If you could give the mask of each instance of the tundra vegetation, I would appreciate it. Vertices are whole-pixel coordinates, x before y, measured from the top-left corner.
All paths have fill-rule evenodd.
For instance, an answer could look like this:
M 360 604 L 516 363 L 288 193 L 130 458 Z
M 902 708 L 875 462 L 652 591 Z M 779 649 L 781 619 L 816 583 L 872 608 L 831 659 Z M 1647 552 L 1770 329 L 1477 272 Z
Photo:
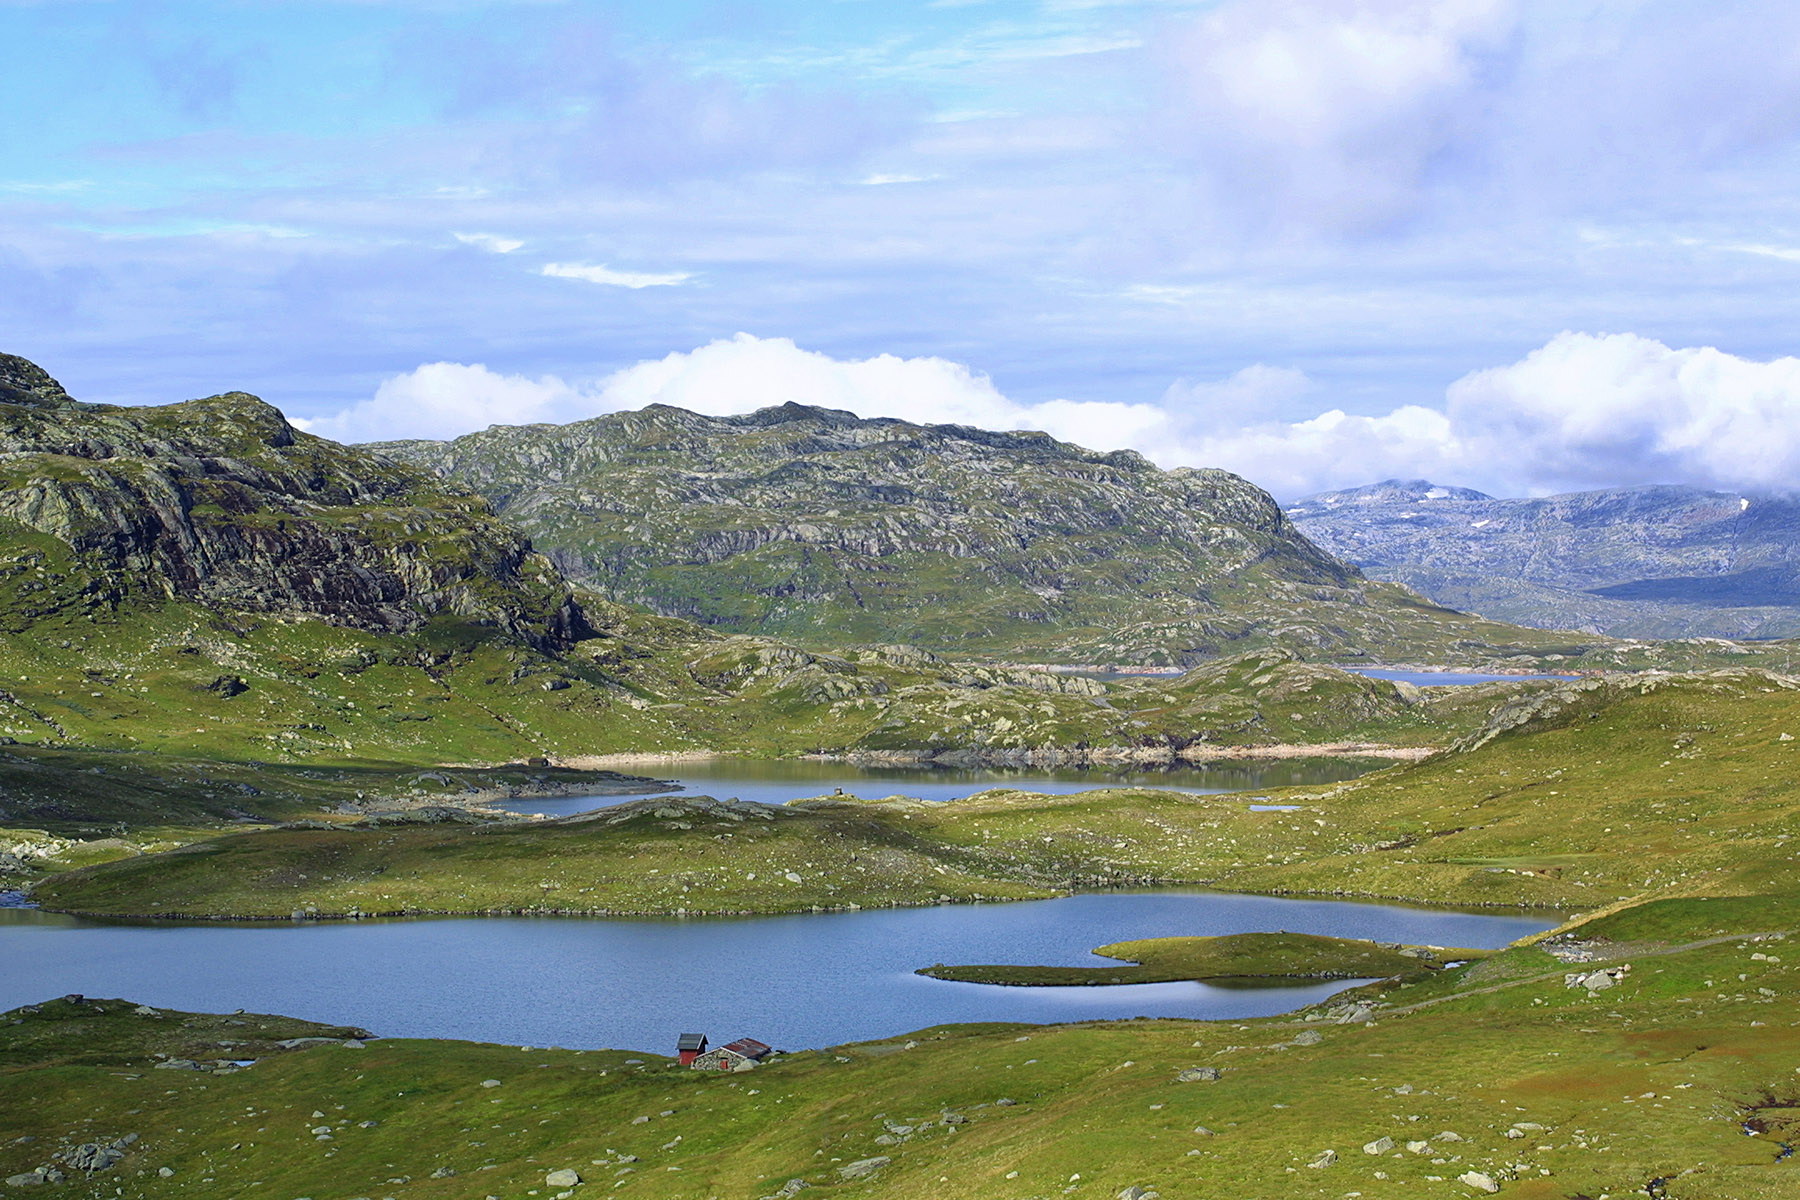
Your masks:
M 1727 670 L 1421 691 L 1308 661 L 1382 644 L 1301 611 L 1318 580 L 1243 568 L 1207 601 L 1249 592 L 1301 607 L 1295 623 L 1249 620 L 1233 648 L 1168 681 L 1116 680 L 954 657 L 881 638 L 828 651 L 641 610 L 577 589 L 487 504 L 391 458 L 310 438 L 241 393 L 148 410 L 79 405 L 24 360 L 0 358 L 0 668 L 0 869 L 46 907 L 90 914 L 324 919 L 387 912 L 739 913 L 1022 898 L 1086 887 L 1177 882 L 1259 892 L 1561 908 L 1583 914 L 1554 934 L 1487 955 L 1268 935 L 1111 946 L 1121 978 L 1380 977 L 1307 1012 L 1256 1021 L 953 1027 L 784 1056 L 743 1075 L 706 1076 L 648 1054 L 383 1039 L 285 1017 L 175 1013 L 116 999 L 54 998 L 0 1015 L 0 1180 L 47 1194 L 440 1196 L 609 1193 L 662 1198 L 820 1194 L 946 1197 L 1413 1195 L 1772 1197 L 1794 1195 L 1800 1090 L 1794 966 L 1800 683 L 1765 668 L 1787 649 L 1521 635 L 1507 664 L 1722 667 Z M 1333 786 L 1206 798 L 1131 786 L 1060 797 L 997 789 L 949 804 L 819 797 L 776 806 L 664 796 L 561 821 L 494 820 L 466 801 L 514 792 L 635 787 L 582 759 L 608 751 L 716 751 L 1018 762 L 1181 761 L 1241 748 L 1350 743 L 1410 748 L 1428 756 Z M 1330 603 L 1369 610 L 1444 661 L 1495 661 L 1495 639 L 1288 541 L 1285 550 L 1346 581 Z M 1119 481 L 1144 469 L 1039 447 L 1058 472 Z M 997 971 L 1044 983 L 1043 967 L 936 967 L 934 973 Z M 1074 640 L 1065 663 L 1126 645 Z

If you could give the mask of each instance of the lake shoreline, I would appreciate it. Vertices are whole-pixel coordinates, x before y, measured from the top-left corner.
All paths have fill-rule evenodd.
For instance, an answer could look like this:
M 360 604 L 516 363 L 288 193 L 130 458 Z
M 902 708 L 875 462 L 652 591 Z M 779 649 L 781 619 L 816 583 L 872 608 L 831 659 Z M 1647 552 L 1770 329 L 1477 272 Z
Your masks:
M 1225 889 L 1203 880 L 1162 880 L 1114 888 L 1047 889 L 1047 895 L 1015 897 L 971 896 L 911 901 L 903 900 L 755 909 L 621 909 L 532 907 L 471 909 L 427 909 L 246 915 L 178 913 L 122 913 L 46 907 L 33 901 L 31 910 L 97 922 L 267 925 L 402 921 L 417 918 L 501 919 L 527 917 L 678 921 L 748 919 L 968 906 L 1024 904 L 1083 896 L 1201 892 L 1226 897 L 1332 902 L 1404 907 L 1429 912 L 1477 914 L 1488 913 L 1557 918 L 1557 927 L 1582 917 L 1554 907 L 1477 901 L 1453 903 L 1410 896 L 1334 891 L 1296 891 Z
M 1381 758 L 1396 761 L 1418 761 L 1440 752 L 1441 746 L 1398 746 L 1382 743 L 1336 742 L 1312 744 L 1226 745 L 1200 743 L 1182 747 L 1126 747 L 1010 749 L 982 749 L 855 751 L 800 756 L 806 761 L 841 762 L 856 766 L 967 767 L 1195 766 L 1222 761 L 1284 760 L 1306 758 Z

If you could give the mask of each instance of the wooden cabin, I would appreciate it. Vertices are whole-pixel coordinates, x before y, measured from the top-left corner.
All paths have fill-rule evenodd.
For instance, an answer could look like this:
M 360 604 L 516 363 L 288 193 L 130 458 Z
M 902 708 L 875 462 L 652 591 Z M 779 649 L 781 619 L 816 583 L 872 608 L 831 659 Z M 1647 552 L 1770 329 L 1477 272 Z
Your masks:
M 678 1036 L 677 1053 L 679 1065 L 692 1066 L 696 1058 L 707 1052 L 709 1042 L 705 1034 L 683 1033 Z

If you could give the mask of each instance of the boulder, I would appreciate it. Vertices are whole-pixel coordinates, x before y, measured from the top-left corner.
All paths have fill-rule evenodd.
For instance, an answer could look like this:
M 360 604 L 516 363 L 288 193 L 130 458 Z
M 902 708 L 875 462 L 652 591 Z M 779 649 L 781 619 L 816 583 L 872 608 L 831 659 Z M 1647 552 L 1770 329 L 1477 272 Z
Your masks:
M 552 1171 L 546 1175 L 545 1182 L 547 1187 L 563 1188 L 574 1187 L 582 1182 L 581 1177 L 577 1171 L 565 1168 Z
M 1321 1032 L 1315 1029 L 1308 1029 L 1300 1032 L 1293 1040 L 1292 1044 L 1296 1046 L 1310 1046 L 1319 1044 L 1324 1040 Z
M 1322 1152 L 1307 1164 L 1310 1168 L 1321 1169 L 1331 1166 L 1338 1160 L 1336 1150 L 1328 1149 Z
M 890 1156 L 877 1156 L 852 1162 L 838 1169 L 839 1175 L 847 1181 L 869 1177 L 893 1161 Z
M 1380 1155 L 1388 1153 L 1395 1149 L 1395 1141 L 1390 1136 L 1383 1136 L 1378 1139 L 1365 1144 L 1362 1148 L 1366 1155 Z
M 1498 1184 L 1488 1175 L 1482 1172 L 1471 1170 L 1458 1177 L 1458 1181 L 1478 1191 L 1489 1194 L 1496 1193 L 1500 1190 Z
M 1207 1066 L 1187 1068 L 1177 1074 L 1175 1081 L 1179 1083 L 1187 1083 L 1201 1081 L 1218 1081 L 1223 1074 L 1219 1068 Z

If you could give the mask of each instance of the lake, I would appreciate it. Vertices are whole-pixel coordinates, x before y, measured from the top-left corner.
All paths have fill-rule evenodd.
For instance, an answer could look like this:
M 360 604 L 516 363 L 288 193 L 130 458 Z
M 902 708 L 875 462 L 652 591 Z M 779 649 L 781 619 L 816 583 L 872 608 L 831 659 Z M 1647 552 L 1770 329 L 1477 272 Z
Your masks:
M 898 794 L 934 802 L 959 799 L 989 788 L 1007 787 L 1052 794 L 1064 794 L 1105 787 L 1140 786 L 1203 794 L 1340 782 L 1392 764 L 1388 759 L 1315 757 L 1294 759 L 1236 760 L 1195 767 L 985 768 L 867 767 L 838 762 L 723 758 L 679 765 L 664 779 L 681 785 L 682 793 L 781 805 L 793 799 L 832 794 L 835 788 L 864 799 L 879 799 Z M 534 797 L 500 802 L 510 811 L 549 816 L 566 816 L 649 796 L 648 792 L 606 796 Z
M 1315 1003 L 1348 983 L 1245 989 L 1178 983 L 1106 987 L 1014 988 L 931 980 L 911 972 L 938 962 L 1112 965 L 1088 953 L 1093 946 L 1134 938 L 1280 930 L 1451 946 L 1495 947 L 1554 924 L 1552 914 L 1467 913 L 1177 890 L 1085 894 L 1044 901 L 747 918 L 432 918 L 344 923 L 109 923 L 0 907 L 0 1011 L 74 992 L 196 1011 L 243 1009 L 367 1027 L 380 1035 L 671 1052 L 679 1032 L 706 1032 L 716 1043 L 748 1035 L 788 1050 L 879 1038 L 942 1023 L 984 1021 L 1058 1022 L 1140 1016 L 1215 1019 L 1271 1015 Z
M 1529 680 L 1554 680 L 1573 681 L 1582 677 L 1571 675 L 1543 674 L 1488 674 L 1441 671 L 1413 671 L 1397 669 L 1348 667 L 1343 669 L 1367 677 L 1412 684 L 1416 686 L 1464 686 L 1500 682 L 1517 682 Z

